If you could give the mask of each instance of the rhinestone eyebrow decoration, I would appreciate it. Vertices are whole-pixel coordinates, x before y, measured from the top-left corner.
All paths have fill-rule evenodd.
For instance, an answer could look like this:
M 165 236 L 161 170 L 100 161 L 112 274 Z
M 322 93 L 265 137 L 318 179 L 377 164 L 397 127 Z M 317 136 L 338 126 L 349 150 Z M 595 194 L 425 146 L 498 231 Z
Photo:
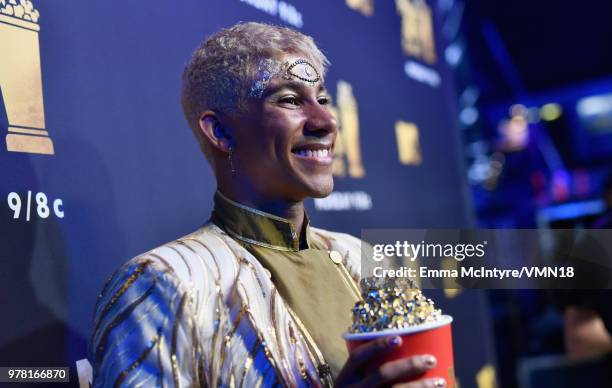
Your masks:
M 294 77 L 302 81 L 309 83 L 313 86 L 317 82 L 321 80 L 320 75 L 316 68 L 309 62 L 307 60 L 300 58 L 292 63 L 286 62 L 282 65 L 285 69 L 284 73 L 283 78 L 290 80 Z

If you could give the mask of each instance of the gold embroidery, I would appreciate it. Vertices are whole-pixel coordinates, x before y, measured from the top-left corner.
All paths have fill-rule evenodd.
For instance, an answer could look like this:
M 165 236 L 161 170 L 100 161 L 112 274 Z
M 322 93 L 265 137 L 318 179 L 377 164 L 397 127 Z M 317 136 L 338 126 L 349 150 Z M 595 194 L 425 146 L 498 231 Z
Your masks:
M 129 374 L 131 372 L 136 368 L 144 361 L 151 351 L 156 345 L 159 340 L 160 336 L 155 336 L 150 342 L 150 343 L 140 356 L 127 368 L 120 373 L 117 379 L 114 384 L 114 387 L 119 387 L 123 381 Z
M 285 353 L 279 339 L 278 332 L 278 326 L 276 318 L 276 301 L 277 291 L 273 285 L 272 285 L 270 301 L 270 307 L 272 318 L 272 325 L 271 332 L 272 332 L 276 347 L 278 349 L 281 360 L 282 365 L 288 377 L 292 379 L 291 383 L 293 383 L 292 375 L 289 370 Z
M 147 298 L 148 298 L 155 288 L 157 284 L 156 280 L 154 280 L 152 285 L 141 295 L 127 305 L 125 309 L 115 316 L 115 317 L 100 336 L 100 340 L 98 342 L 98 346 L 96 352 L 96 364 L 99 364 L 102 353 L 105 348 L 107 339 L 111 332 L 115 327 L 129 316 L 135 309 L 139 305 Z
M 226 352 L 226 348 L 229 348 L 232 337 L 233 337 L 238 329 L 241 320 L 248 309 L 246 305 L 243 305 L 236 316 L 234 320 L 233 325 L 229 333 L 225 336 L 223 346 L 221 347 L 220 362 L 220 369 L 222 369 L 225 361 Z
M 168 246 L 168 247 L 176 252 L 179 256 L 187 268 L 189 276 L 191 282 L 193 282 L 193 278 L 192 271 L 191 267 L 188 262 L 184 256 L 178 249 L 173 246 Z
M 318 369 L 328 365 L 327 364 L 321 352 L 316 343 L 306 328 L 298 317 L 292 309 L 287 305 L 285 307 L 294 321 L 298 326 L 302 335 L 303 335 L 302 339 L 303 341 L 305 336 L 306 338 L 307 349 L 312 360 L 316 360 Z M 330 386 L 333 386 L 333 382 L 330 375 L 323 376 L 319 376 L 322 382 L 323 382 Z
M 164 341 L 161 337 L 160 339 L 161 340 L 157 342 L 157 361 L 159 374 L 158 381 L 161 387 L 163 388 L 165 379 L 164 378 L 164 368 L 162 364 L 161 357 Z M 165 322 L 167 322 L 166 318 L 162 327 L 165 326 Z
M 146 254 L 157 259 L 163 263 L 171 272 L 174 272 L 174 270 L 172 266 L 161 256 L 157 254 L 150 252 Z
M 194 238 L 186 238 L 182 240 L 184 240 L 196 242 L 209 252 L 209 253 L 214 264 L 216 268 L 216 273 L 215 280 L 217 285 L 220 285 L 220 269 L 215 257 L 213 254 L 212 250 L 205 244 L 199 240 Z M 197 255 L 202 259 L 205 266 L 208 267 L 208 266 L 200 254 Z M 231 253 L 231 248 L 230 251 Z
M 280 382 L 281 385 L 286 387 L 288 382 L 283 378 L 279 379 L 278 373 L 280 369 L 276 363 L 275 359 L 272 357 L 266 344 L 263 334 L 259 329 L 255 322 L 255 320 L 250 310 L 247 308 L 246 312 L 250 323 L 253 330 L 257 336 L 258 340 L 261 342 L 264 347 L 264 353 L 269 363 L 271 368 L 274 370 L 277 382 Z
M 199 372 L 196 365 L 196 351 L 199 346 L 199 338 L 196 330 L 196 326 L 193 322 L 193 317 L 190 317 L 189 321 L 192 329 L 192 342 L 191 346 L 192 352 L 192 383 L 195 388 L 200 386 L 199 382 L 200 380 Z
M 172 368 L 174 383 L 175 387 L 180 387 L 178 372 L 178 367 L 176 357 L 177 344 L 178 336 L 178 328 L 181 322 L 184 308 L 187 300 L 187 293 L 185 292 L 182 296 L 178 309 L 175 315 L 175 319 L 172 332 L 171 345 L 171 358 Z
M 253 273 L 253 275 L 258 283 L 260 288 L 262 292 L 263 297 L 265 298 L 266 296 L 265 290 L 259 276 L 258 277 L 257 271 L 252 263 L 245 258 L 246 257 L 240 257 L 240 262 L 245 264 L 250 268 Z
M 189 245 L 180 239 L 177 243 L 183 246 L 189 250 L 199 258 L 202 265 L 203 271 L 204 272 L 210 272 L 210 268 L 205 268 L 203 267 L 208 267 L 203 258 L 198 252 Z M 199 314 L 200 310 L 200 302 L 199 293 L 198 296 L 197 300 L 195 304 L 196 308 L 196 313 Z
M 242 387 L 244 387 L 245 380 L 248 372 L 253 362 L 253 357 L 250 355 L 254 355 L 261 343 L 257 339 L 254 344 L 253 348 L 249 353 L 249 357 L 248 355 L 245 361 L 244 360 L 245 365 L 241 374 L 240 385 Z
M 150 264 L 150 260 L 145 260 L 144 262 L 140 263 L 134 271 L 128 278 L 120 288 L 112 297 L 109 303 L 105 305 L 102 311 L 98 317 L 98 320 L 95 326 L 94 333 L 98 331 L 100 325 L 106 315 L 110 310 L 116 302 L 127 290 L 132 284 L 139 277 L 146 267 Z

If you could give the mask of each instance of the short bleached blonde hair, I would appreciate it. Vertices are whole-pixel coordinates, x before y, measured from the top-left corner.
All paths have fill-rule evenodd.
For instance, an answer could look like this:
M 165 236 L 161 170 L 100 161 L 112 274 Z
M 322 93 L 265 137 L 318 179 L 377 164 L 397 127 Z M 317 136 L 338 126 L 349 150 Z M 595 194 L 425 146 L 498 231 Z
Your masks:
M 200 114 L 209 109 L 225 113 L 238 112 L 242 107 L 243 102 L 247 99 L 254 84 L 261 76 L 262 67 L 270 67 L 274 61 L 285 55 L 300 55 L 311 62 L 323 76 L 330 62 L 316 45 L 313 38 L 290 28 L 255 22 L 239 23 L 227 29 L 223 29 L 206 39 L 194 52 L 184 71 L 182 80 L 181 101 L 184 114 L 199 141 L 202 142 L 199 127 Z

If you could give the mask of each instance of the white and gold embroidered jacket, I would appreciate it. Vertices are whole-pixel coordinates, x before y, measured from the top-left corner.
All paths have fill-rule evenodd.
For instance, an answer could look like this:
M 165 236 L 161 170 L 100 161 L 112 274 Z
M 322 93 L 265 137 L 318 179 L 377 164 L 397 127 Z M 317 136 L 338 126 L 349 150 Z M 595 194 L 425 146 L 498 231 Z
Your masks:
M 330 374 L 322 371 L 323 360 L 320 351 L 299 320 L 284 302 L 269 277 L 269 272 L 243 247 L 217 226 L 210 222 L 193 233 L 134 258 L 117 271 L 104 287 L 96 305 L 93 336 L 90 342 L 89 357 L 94 369 L 94 387 L 127 386 L 159 387 L 238 386 L 242 387 L 271 386 L 331 386 Z M 310 228 L 330 243 L 329 250 L 341 252 L 344 267 L 356 282 L 360 271 L 360 240 L 349 235 Z

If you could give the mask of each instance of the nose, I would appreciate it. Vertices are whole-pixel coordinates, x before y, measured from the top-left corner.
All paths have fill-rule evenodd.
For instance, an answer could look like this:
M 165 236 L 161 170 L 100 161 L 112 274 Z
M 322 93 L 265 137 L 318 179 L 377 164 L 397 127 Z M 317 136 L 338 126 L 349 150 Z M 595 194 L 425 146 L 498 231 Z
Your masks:
M 318 104 L 318 102 L 309 106 L 306 111 L 307 119 L 305 126 L 305 131 L 318 136 L 322 137 L 328 134 L 335 136 L 338 130 L 338 125 L 337 120 L 330 110 L 324 105 Z

